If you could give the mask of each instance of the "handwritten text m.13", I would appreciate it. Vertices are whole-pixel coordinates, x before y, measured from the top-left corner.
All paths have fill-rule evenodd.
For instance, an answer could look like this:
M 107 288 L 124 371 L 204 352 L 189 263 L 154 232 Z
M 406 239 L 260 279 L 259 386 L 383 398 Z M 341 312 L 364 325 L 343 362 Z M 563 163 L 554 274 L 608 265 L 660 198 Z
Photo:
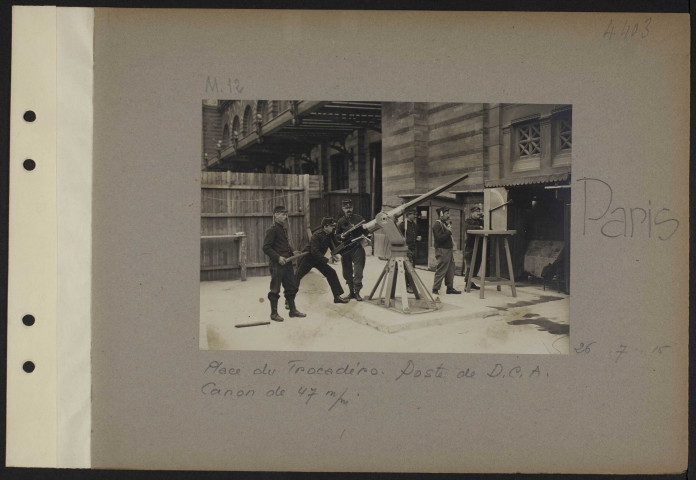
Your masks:
M 230 77 L 218 79 L 216 76 L 207 76 L 205 84 L 205 93 L 227 93 L 231 94 L 236 93 L 242 93 L 244 89 L 239 79 Z
M 673 237 L 679 228 L 680 223 L 671 210 L 648 199 L 637 204 L 627 204 L 615 197 L 613 188 L 609 183 L 598 178 L 584 177 L 576 180 L 583 183 L 581 188 L 583 215 L 583 224 L 582 235 L 597 233 L 609 238 L 632 238 L 636 237 L 653 238 L 666 241 Z

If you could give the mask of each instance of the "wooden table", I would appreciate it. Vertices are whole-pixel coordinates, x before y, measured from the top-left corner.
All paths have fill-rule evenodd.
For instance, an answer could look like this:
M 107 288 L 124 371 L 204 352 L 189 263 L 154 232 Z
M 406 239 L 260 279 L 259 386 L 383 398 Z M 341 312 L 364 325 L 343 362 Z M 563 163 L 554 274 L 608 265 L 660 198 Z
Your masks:
M 247 281 L 247 263 L 246 240 L 246 233 L 234 233 L 236 234 L 222 235 L 205 235 L 201 236 L 201 240 L 220 239 L 226 239 L 239 242 L 238 256 L 238 260 L 240 271 L 240 277 L 242 281 Z M 225 265 L 221 267 L 227 269 L 236 267 L 232 265 Z M 219 269 L 220 267 L 214 268 L 216 267 L 202 267 L 202 269 Z
M 508 237 L 515 234 L 517 230 L 467 230 L 467 234 L 475 235 L 475 239 L 474 248 L 472 256 L 472 266 L 475 261 L 481 239 L 483 239 L 482 249 L 482 256 L 480 270 L 480 276 L 474 277 L 473 272 L 470 273 L 465 288 L 465 292 L 470 292 L 472 279 L 477 279 L 480 283 L 480 299 L 484 298 L 485 283 L 489 283 L 497 286 L 497 290 L 501 291 L 501 285 L 511 285 L 512 296 L 516 298 L 516 293 L 513 268 L 509 246 Z M 496 277 L 486 277 L 487 265 L 487 248 L 489 236 L 492 241 L 492 246 L 495 250 L 496 273 Z M 500 272 L 500 253 L 501 239 L 503 242 L 507 260 L 507 266 L 509 274 L 509 278 L 502 278 Z

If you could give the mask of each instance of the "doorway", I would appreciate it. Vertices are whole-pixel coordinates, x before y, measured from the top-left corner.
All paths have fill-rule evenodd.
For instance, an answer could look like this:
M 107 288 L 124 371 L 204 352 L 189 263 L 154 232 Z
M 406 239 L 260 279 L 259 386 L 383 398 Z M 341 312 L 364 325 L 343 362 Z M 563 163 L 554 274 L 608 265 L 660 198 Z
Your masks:
M 428 265 L 428 245 L 430 229 L 429 220 L 429 206 L 417 206 L 417 216 L 416 221 L 418 229 L 418 235 L 421 236 L 421 240 L 416 242 L 416 252 L 414 260 L 415 265 Z

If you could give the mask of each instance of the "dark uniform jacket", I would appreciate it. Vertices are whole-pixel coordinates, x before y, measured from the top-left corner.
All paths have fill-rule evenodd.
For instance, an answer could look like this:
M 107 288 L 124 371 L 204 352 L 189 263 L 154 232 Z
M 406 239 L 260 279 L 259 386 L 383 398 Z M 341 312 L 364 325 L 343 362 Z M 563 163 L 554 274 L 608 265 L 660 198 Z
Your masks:
M 483 229 L 483 219 L 468 218 L 465 222 L 465 226 L 466 230 L 474 230 Z M 475 235 L 470 234 L 466 234 L 465 250 L 473 252 L 474 243 L 475 239 Z
M 325 255 L 328 249 L 332 248 L 336 241 L 333 233 L 328 234 L 323 229 L 313 235 L 309 246 L 304 250 L 309 252 L 308 259 L 314 262 L 328 263 L 328 259 Z
M 405 236 L 406 243 L 409 249 L 415 249 L 417 240 L 416 239 L 418 235 L 418 229 L 416 223 L 406 220 L 401 223 L 398 226 L 399 231 Z M 406 229 L 406 224 L 408 221 L 408 226 Z
M 293 256 L 293 251 L 290 245 L 287 231 L 284 226 L 276 222 L 274 222 L 273 226 L 266 231 L 263 248 L 264 253 L 270 257 L 271 263 L 277 263 L 280 256 L 287 258 Z
M 352 214 L 349 220 L 345 215 L 339 218 L 337 222 L 336 233 L 337 236 L 353 227 L 355 225 L 363 221 L 364 220 L 362 216 L 356 214 Z M 360 242 L 354 242 L 348 247 L 341 251 L 344 254 L 354 251 L 359 245 L 360 247 Z
M 437 248 L 452 249 L 454 245 L 452 239 L 452 232 L 446 228 L 443 224 L 441 220 L 437 220 L 432 228 L 433 232 L 434 240 L 434 247 Z

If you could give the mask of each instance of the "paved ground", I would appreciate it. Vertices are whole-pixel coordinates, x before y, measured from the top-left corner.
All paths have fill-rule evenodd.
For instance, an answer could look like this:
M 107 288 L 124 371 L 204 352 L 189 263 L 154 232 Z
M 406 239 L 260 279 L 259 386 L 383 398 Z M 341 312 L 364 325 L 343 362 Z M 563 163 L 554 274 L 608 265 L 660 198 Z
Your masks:
M 400 352 L 445 353 L 464 353 L 567 354 L 569 349 L 569 296 L 543 289 L 541 285 L 522 285 L 517 287 L 517 297 L 513 299 L 510 287 L 486 287 L 485 299 L 480 299 L 478 291 L 446 296 L 444 286 L 439 297 L 443 308 L 427 313 L 405 314 L 367 302 L 352 301 L 347 305 L 334 304 L 326 280 L 314 269 L 303 279 L 297 299 L 297 308 L 309 315 L 305 319 L 289 318 L 281 303 L 280 313 L 285 317 L 285 322 L 237 329 L 234 325 L 269 320 L 270 308 L 266 297 L 270 277 L 254 277 L 244 281 L 201 282 L 201 300 L 200 349 L 296 351 Z M 366 298 L 386 262 L 368 255 L 365 273 L 365 288 L 362 293 Z M 432 285 L 433 272 L 418 269 L 418 274 L 428 288 Z M 455 287 L 464 290 L 464 277 L 455 276 Z M 336 263 L 335 268 L 340 277 L 340 265 Z

